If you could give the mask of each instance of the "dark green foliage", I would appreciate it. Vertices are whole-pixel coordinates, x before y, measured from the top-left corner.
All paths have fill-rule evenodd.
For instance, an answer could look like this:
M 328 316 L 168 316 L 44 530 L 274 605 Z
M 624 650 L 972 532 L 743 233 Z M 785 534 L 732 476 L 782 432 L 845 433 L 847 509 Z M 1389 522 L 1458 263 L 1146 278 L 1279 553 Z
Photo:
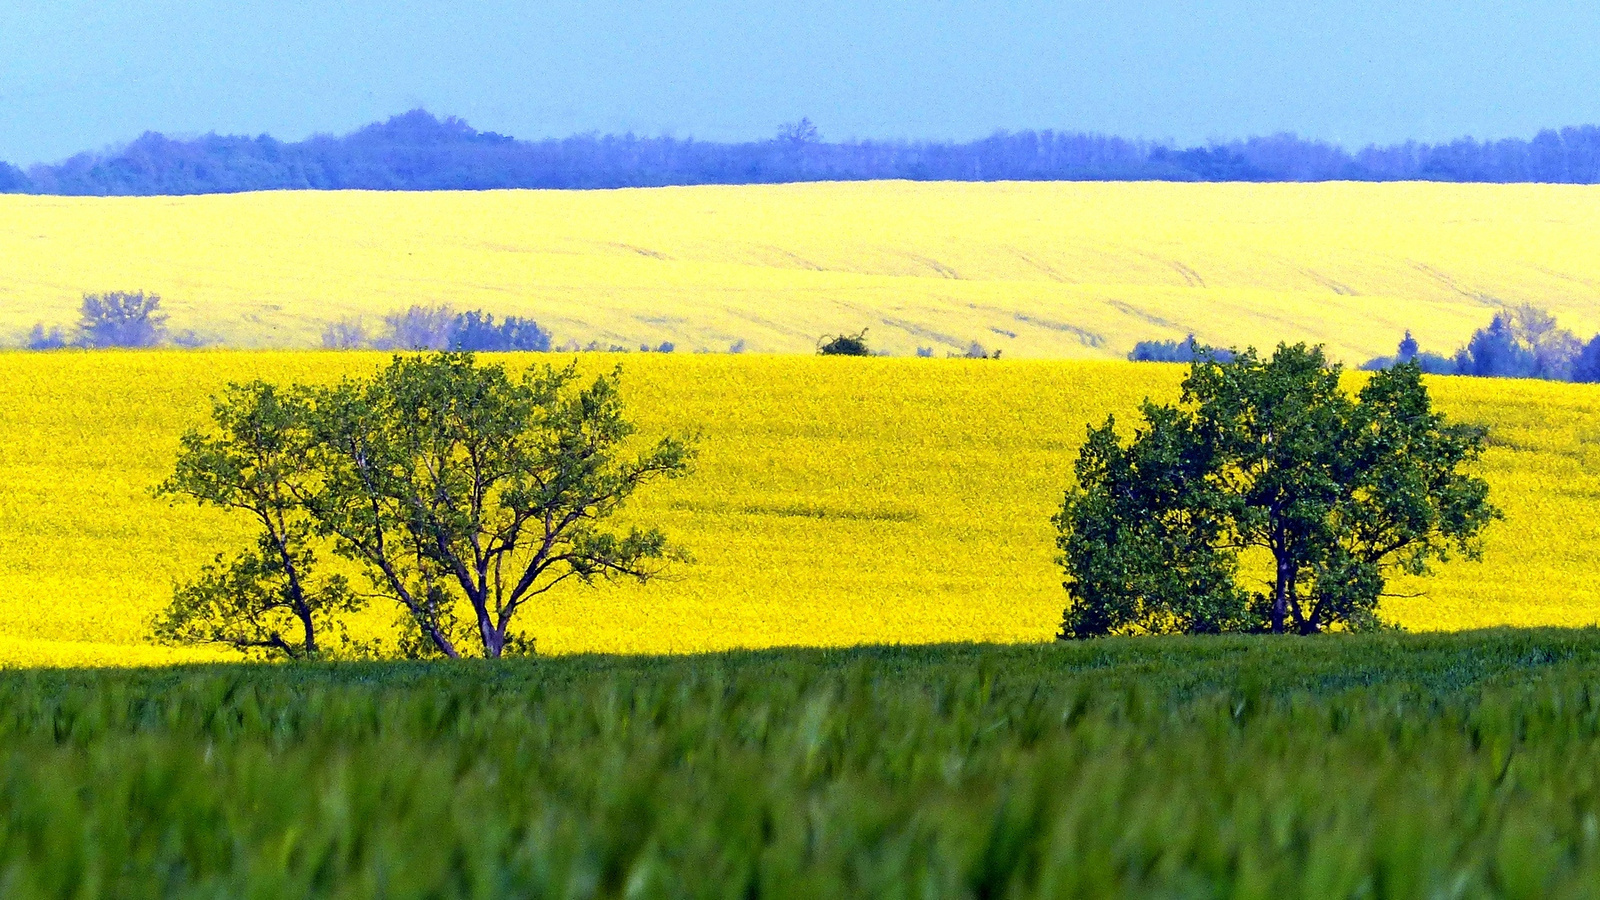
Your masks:
M 269 657 L 301 658 L 353 649 L 336 624 L 337 616 L 357 610 L 364 604 L 342 577 L 318 575 L 312 541 L 313 523 L 301 501 L 317 488 L 318 474 L 309 466 L 311 402 L 306 393 L 259 382 L 230 386 L 213 404 L 213 427 L 207 432 L 192 430 L 183 436 L 173 475 L 156 488 L 159 495 L 188 498 L 200 504 L 247 514 L 259 528 L 257 545 L 228 561 L 221 553 L 197 580 L 178 586 L 173 601 L 154 624 L 157 638 L 172 643 L 221 643 Z M 330 643 L 330 632 L 341 636 Z
M 1178 407 L 1145 403 L 1142 424 L 1126 448 L 1118 442 L 1114 420 L 1092 430 L 1076 464 L 1077 481 L 1055 520 L 1070 599 L 1063 621 L 1062 638 L 1132 633 L 1292 630 L 1305 635 L 1335 627 L 1360 631 L 1378 627 L 1377 606 L 1389 573 L 1423 574 L 1453 551 L 1477 559 L 1480 533 L 1500 513 L 1488 503 L 1486 482 L 1466 473 L 1484 451 L 1485 433 L 1481 428 L 1449 423 L 1434 410 L 1415 363 L 1378 371 L 1354 398 L 1340 389 L 1340 367 L 1328 364 L 1319 348 L 1281 345 L 1269 361 L 1248 350 L 1226 363 L 1207 358 L 1192 365 Z M 1268 591 L 1246 596 L 1240 583 L 1242 554 L 1253 551 L 1270 558 L 1270 570 L 1259 574 Z
M 819 342 L 818 351 L 820 355 L 867 356 L 872 355 L 865 339 L 866 328 L 856 334 L 842 334 L 825 338 Z
M 153 294 L 147 295 L 142 291 L 132 292 L 115 291 L 102 294 L 84 294 L 79 325 L 80 343 L 89 348 L 143 348 L 157 346 L 164 337 L 166 316 L 160 309 L 160 296 Z
M 1232 360 L 1232 351 L 1225 349 L 1214 348 L 1198 344 L 1192 333 L 1183 341 L 1139 341 L 1128 355 L 1129 361 L 1148 362 L 1173 362 L 1190 363 L 1202 358 L 1210 357 L 1222 361 Z
M 1229 533 L 1220 511 L 1227 502 L 1210 476 L 1217 464 L 1192 421 L 1172 409 L 1145 403 L 1145 427 L 1126 449 L 1119 444 L 1113 419 L 1091 432 L 1076 462 L 1076 479 L 1085 489 L 1070 492 L 1056 521 L 1061 530 L 1059 548 L 1073 581 L 1068 585 L 1074 599 L 1065 614 L 1061 637 L 1076 638 L 1138 631 L 1204 633 L 1250 630 L 1246 595 L 1236 586 L 1237 555 L 1224 545 Z
M 312 581 L 313 539 L 328 540 L 335 552 L 365 568 L 374 592 L 393 600 L 403 612 L 401 650 L 409 655 L 490 656 L 532 652 L 532 639 L 515 630 L 518 611 L 565 582 L 655 577 L 675 553 L 655 528 L 609 529 L 605 524 L 645 482 L 685 474 L 693 453 L 683 440 L 667 438 L 637 452 L 629 447 L 634 428 L 625 416 L 615 372 L 580 385 L 574 368 L 535 367 L 514 378 L 501 365 L 480 365 L 470 352 L 396 358 L 375 376 L 325 388 L 285 390 L 261 383 L 233 387 L 214 405 L 215 433 L 186 435 L 174 475 L 160 490 L 252 514 L 265 529 L 260 553 L 209 569 L 200 580 L 180 590 L 158 629 L 168 639 L 216 640 L 291 656 L 316 655 L 322 622 L 358 605 L 341 580 Z M 301 621 L 304 640 L 285 639 L 275 625 L 287 612 Z
M 159 641 L 172 644 L 219 643 L 264 658 L 304 659 L 323 655 L 364 655 L 369 650 L 348 640 L 340 616 L 360 609 L 365 603 L 340 575 L 317 579 L 315 554 L 303 539 L 281 547 L 270 534 L 261 534 L 257 547 L 226 560 L 221 553 L 195 580 L 178 586 L 171 603 L 156 620 L 153 631 Z
M 1245 638 L 1116 640 L 1047 646 L 790 650 L 680 658 L 579 657 L 505 663 L 224 666 L 136 671 L 40 671 L 0 673 L 0 864 L 7 900 L 85 896 L 133 898 L 297 897 L 406 898 L 578 896 L 795 897 L 1587 897 L 1600 880 L 1600 633 L 1591 630 L 1414 636 L 1375 635 L 1284 643 Z
M 308 459 L 322 480 L 305 501 L 321 533 L 334 539 L 336 550 L 366 567 L 375 585 L 399 603 L 432 652 L 458 657 L 469 642 L 490 658 L 527 641 L 513 630 L 518 611 L 565 581 L 627 578 L 645 581 L 657 574 L 670 554 L 664 535 L 655 528 L 611 532 L 603 525 L 645 482 L 685 473 L 692 453 L 684 442 L 669 437 L 636 454 L 625 447 L 634 429 L 625 416 L 615 373 L 580 386 L 574 368 L 535 367 L 514 379 L 499 365 L 479 365 L 471 354 L 438 354 L 424 357 L 397 357 L 372 380 L 346 382 L 314 396 Z M 468 603 L 462 629 L 455 620 L 457 600 Z

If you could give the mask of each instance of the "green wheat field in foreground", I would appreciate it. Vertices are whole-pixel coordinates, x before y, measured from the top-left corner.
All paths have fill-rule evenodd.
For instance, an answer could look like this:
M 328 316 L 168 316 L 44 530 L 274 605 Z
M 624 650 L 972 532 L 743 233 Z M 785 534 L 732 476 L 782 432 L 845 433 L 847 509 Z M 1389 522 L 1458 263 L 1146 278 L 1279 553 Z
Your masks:
M 1584 630 L 1310 638 L 1112 639 L 1085 644 L 788 650 L 687 657 L 599 657 L 456 664 L 231 666 L 0 673 L 0 891 L 7 897 L 801 897 L 1589 897 L 1600 879 L 1600 632 Z

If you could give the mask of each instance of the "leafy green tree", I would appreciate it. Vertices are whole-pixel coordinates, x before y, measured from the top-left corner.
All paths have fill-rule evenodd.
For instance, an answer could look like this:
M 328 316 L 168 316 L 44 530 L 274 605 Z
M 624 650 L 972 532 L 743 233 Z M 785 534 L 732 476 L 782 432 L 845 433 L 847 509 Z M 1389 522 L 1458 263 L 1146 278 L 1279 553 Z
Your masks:
M 263 532 L 256 547 L 228 559 L 220 553 L 194 580 L 178 586 L 169 605 L 157 618 L 153 632 L 159 641 L 171 644 L 221 643 L 246 653 L 272 658 L 303 659 L 329 654 L 363 655 L 371 649 L 350 640 L 339 615 L 359 610 L 365 603 L 341 576 L 331 576 L 308 590 L 306 574 L 315 570 L 315 555 L 306 543 L 295 539 L 282 548 L 274 537 Z
M 1388 576 L 1397 572 L 1421 575 L 1455 551 L 1476 560 L 1483 529 L 1500 514 L 1488 501 L 1488 484 L 1466 471 L 1480 459 L 1486 438 L 1483 428 L 1451 423 L 1434 409 L 1415 363 L 1376 372 L 1354 397 L 1340 387 L 1341 367 L 1328 364 L 1320 348 L 1281 345 L 1269 361 L 1249 350 L 1228 361 L 1205 357 L 1193 363 L 1177 406 L 1145 403 L 1142 425 L 1125 448 L 1117 439 L 1114 419 L 1091 431 L 1077 462 L 1077 481 L 1055 519 L 1070 600 L 1061 629 L 1064 639 L 1118 633 L 1264 630 L 1310 634 L 1336 626 L 1360 631 L 1381 626 L 1376 610 Z M 1249 559 L 1270 559 L 1264 591 L 1249 594 L 1239 585 Z
M 338 553 L 362 563 L 380 588 L 400 604 L 417 640 L 410 647 L 454 658 L 473 645 L 487 658 L 531 649 L 531 642 L 514 629 L 517 614 L 531 601 L 565 582 L 627 577 L 645 581 L 659 574 L 673 551 L 657 528 L 610 529 L 605 524 L 643 484 L 685 474 L 693 453 L 685 441 L 669 437 L 633 454 L 626 447 L 635 430 L 624 414 L 615 373 L 581 386 L 574 368 L 536 367 L 513 379 L 501 365 L 479 365 L 471 353 L 397 357 L 372 380 L 349 381 L 316 394 L 310 418 L 313 433 L 308 458 L 321 480 L 303 497 L 322 534 L 332 538 Z
M 336 617 L 359 609 L 363 603 L 341 576 L 320 577 L 315 570 L 312 523 L 301 500 L 316 480 L 307 463 L 307 404 L 304 395 L 256 382 L 229 386 L 213 405 L 213 428 L 205 433 L 196 429 L 184 434 L 173 474 L 156 489 L 159 495 L 190 498 L 201 505 L 247 513 L 260 527 L 256 546 L 229 560 L 220 554 L 195 581 L 179 586 L 170 605 L 156 621 L 155 634 L 164 641 L 184 643 L 215 642 L 272 657 L 302 658 L 320 655 L 331 649 L 323 637 L 336 630 Z

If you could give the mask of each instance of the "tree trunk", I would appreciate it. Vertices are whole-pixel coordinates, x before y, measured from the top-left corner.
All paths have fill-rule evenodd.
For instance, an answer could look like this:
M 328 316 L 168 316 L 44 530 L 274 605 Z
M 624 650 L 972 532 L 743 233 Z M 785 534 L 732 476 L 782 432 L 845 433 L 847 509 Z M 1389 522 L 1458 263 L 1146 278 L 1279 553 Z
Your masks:
M 1288 610 L 1289 595 L 1293 576 L 1293 565 L 1286 555 L 1278 556 L 1274 600 L 1271 619 L 1272 633 L 1283 634 Z
M 505 634 L 494 626 L 486 610 L 482 608 L 475 609 L 477 615 L 480 632 L 486 658 L 499 658 L 502 654 L 505 643 Z

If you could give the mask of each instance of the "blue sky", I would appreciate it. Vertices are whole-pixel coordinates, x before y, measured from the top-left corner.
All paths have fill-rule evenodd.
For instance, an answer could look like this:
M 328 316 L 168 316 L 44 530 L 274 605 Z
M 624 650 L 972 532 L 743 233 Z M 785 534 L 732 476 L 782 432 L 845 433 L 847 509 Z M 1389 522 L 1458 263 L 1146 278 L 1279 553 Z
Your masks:
M 245 2 L 0 0 L 0 158 L 26 165 L 124 141 L 150 129 L 174 133 L 268 133 L 287 139 L 351 128 L 414 107 L 461 116 L 478 127 L 531 138 L 595 130 L 731 139 L 766 137 L 784 122 L 808 115 L 827 137 L 971 139 L 999 129 L 1054 128 L 1193 142 L 1286 130 L 1352 145 L 1417 138 L 1529 136 L 1541 127 L 1600 122 L 1600 2 L 1328 0 L 1324 2 L 1000 0 L 796 0 L 768 2 L 620 0 Z

